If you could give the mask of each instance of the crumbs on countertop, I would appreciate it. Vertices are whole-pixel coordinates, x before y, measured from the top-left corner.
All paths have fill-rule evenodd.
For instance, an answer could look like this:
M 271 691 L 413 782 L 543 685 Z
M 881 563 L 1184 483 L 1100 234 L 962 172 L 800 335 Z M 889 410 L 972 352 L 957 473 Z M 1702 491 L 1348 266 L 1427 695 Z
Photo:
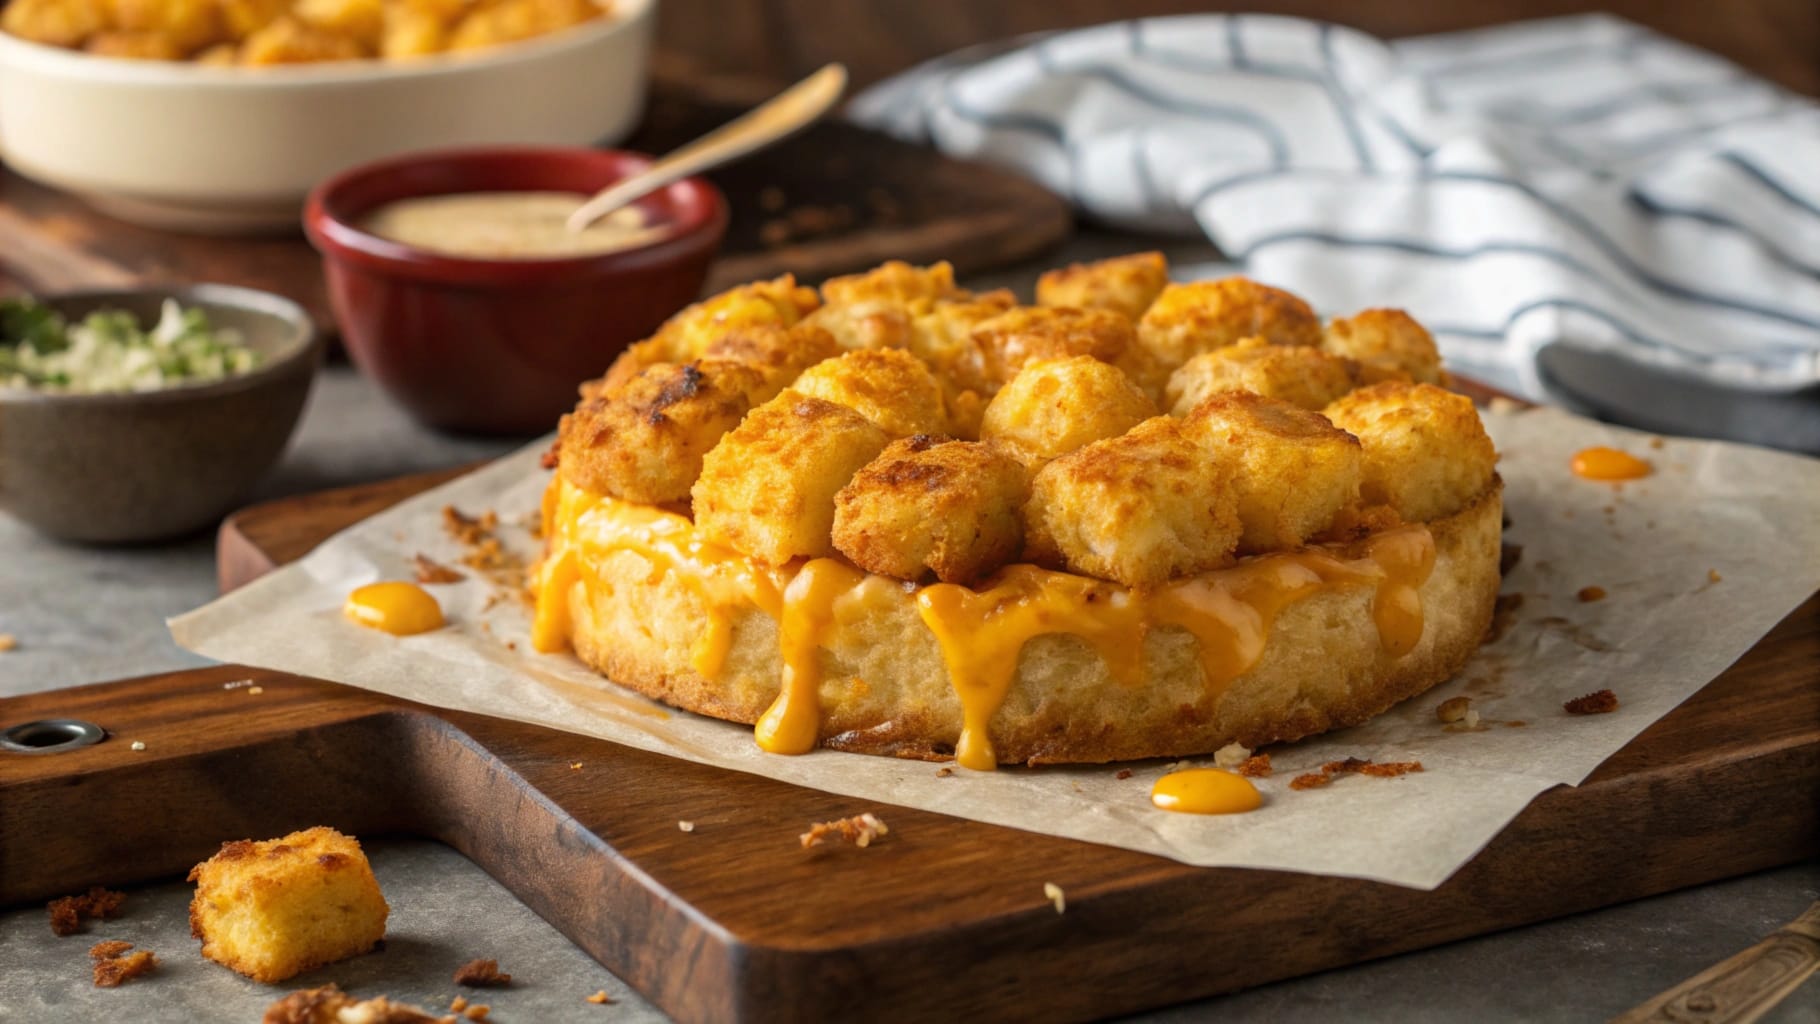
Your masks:
M 1568 701 L 1562 705 L 1567 714 L 1577 715 L 1588 715 L 1610 713 L 1618 708 L 1619 702 L 1612 690 L 1602 689 Z
M 47 905 L 51 930 L 60 937 L 76 934 L 82 930 L 81 922 L 86 919 L 111 919 L 118 916 L 126 897 L 125 893 L 96 886 L 90 888 L 86 893 L 52 900 Z
M 93 983 L 96 987 L 114 988 L 151 971 L 157 966 L 156 956 L 149 950 L 127 953 L 135 947 L 133 943 L 116 940 L 98 942 L 88 951 L 93 963 Z
M 513 975 L 500 972 L 496 959 L 483 959 L 477 958 L 463 965 L 455 971 L 453 978 L 454 984 L 471 987 L 501 987 L 510 984 Z
M 593 1004 L 602 1005 L 608 1005 L 615 1002 L 604 989 L 586 997 L 586 1001 Z
M 833 839 L 861 848 L 866 848 L 876 839 L 888 834 L 889 830 L 885 823 L 870 812 L 832 821 L 812 824 L 809 831 L 799 836 L 802 847 L 807 848 L 821 845 Z
M 1708 582 L 1714 584 L 1722 582 L 1723 578 L 1721 574 L 1715 569 L 1709 569 L 1707 576 Z
M 262 1017 L 262 1024 L 322 1024 L 325 1020 L 347 1024 L 451 1024 L 457 1019 L 452 1015 L 437 1017 L 415 1006 L 394 1001 L 383 995 L 358 1001 L 331 983 L 315 989 L 293 991 L 269 1006 Z

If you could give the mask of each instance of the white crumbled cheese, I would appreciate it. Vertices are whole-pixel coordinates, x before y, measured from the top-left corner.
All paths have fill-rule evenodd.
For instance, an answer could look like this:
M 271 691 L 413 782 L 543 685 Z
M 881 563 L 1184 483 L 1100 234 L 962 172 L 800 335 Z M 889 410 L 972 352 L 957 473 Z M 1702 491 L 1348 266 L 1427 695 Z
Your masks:
M 1043 886 L 1044 896 L 1050 901 L 1058 915 L 1065 913 L 1065 892 L 1057 885 L 1051 882 L 1046 882 Z
M 1226 745 L 1215 752 L 1214 761 L 1216 767 L 1228 770 L 1234 769 L 1246 761 L 1251 755 L 1252 751 L 1238 743 L 1234 742 Z

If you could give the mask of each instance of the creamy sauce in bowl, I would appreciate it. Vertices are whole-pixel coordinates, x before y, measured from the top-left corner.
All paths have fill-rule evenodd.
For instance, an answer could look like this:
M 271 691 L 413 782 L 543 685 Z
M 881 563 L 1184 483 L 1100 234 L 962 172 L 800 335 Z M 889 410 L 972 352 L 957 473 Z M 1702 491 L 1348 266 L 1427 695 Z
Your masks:
M 360 229 L 379 237 L 437 254 L 480 259 L 537 259 L 595 255 L 639 247 L 671 234 L 672 226 L 664 223 L 648 224 L 636 206 L 619 209 L 579 232 L 569 232 L 564 221 L 589 197 L 575 193 L 526 191 L 461 193 L 407 198 L 383 205 L 362 219 Z

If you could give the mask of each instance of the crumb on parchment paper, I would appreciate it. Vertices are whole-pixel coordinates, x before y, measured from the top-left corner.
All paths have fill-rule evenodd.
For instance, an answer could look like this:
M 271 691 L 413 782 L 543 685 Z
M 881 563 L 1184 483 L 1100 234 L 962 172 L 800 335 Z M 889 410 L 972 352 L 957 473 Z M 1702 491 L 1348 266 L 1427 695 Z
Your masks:
M 1609 713 L 1618 709 L 1620 703 L 1611 689 L 1602 689 L 1564 702 L 1563 709 L 1570 715 L 1588 715 Z
M 1259 753 L 1248 758 L 1235 769 L 1239 775 L 1252 778 L 1270 778 L 1274 770 L 1271 763 L 1271 756 L 1267 753 Z
M 1420 761 L 1400 762 L 1374 762 L 1369 759 L 1349 758 L 1342 761 L 1333 761 L 1325 763 L 1318 772 L 1302 774 L 1291 780 L 1290 789 L 1302 790 L 1326 786 L 1342 775 L 1357 774 L 1383 778 L 1390 778 L 1425 770 Z
M 156 956 L 148 950 L 127 953 L 134 948 L 134 944 L 119 940 L 98 942 L 88 951 L 93 963 L 93 983 L 96 987 L 114 988 L 151 971 L 157 966 Z
M 111 919 L 118 916 L 126 897 L 124 893 L 96 886 L 82 894 L 60 898 L 50 901 L 47 906 L 51 930 L 60 937 L 71 935 L 81 931 L 81 922 L 86 919 Z
M 602 1005 L 608 1005 L 615 1002 L 604 989 L 586 997 L 586 1001 L 593 1004 Z

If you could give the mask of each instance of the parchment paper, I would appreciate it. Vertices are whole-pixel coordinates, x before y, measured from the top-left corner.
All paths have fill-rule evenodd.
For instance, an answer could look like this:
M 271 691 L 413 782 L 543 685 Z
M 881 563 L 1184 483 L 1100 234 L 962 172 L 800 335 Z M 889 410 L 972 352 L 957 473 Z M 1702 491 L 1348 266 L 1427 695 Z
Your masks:
M 452 625 L 403 640 L 351 624 L 340 611 L 350 589 L 379 579 L 412 579 L 410 558 L 419 551 L 453 565 L 461 551 L 440 526 L 440 509 L 497 510 L 503 522 L 529 523 L 548 476 L 536 463 L 545 441 L 346 530 L 297 563 L 169 623 L 178 644 L 209 657 L 326 678 L 433 705 L 521 720 L 855 797 L 855 813 L 886 802 L 1157 854 L 1200 865 L 1254 867 L 1362 877 L 1431 889 L 1466 862 L 1540 791 L 1582 781 L 1599 763 L 1718 674 L 1820 585 L 1820 461 L 1735 445 L 1660 439 L 1543 409 L 1486 413 L 1506 484 L 1507 542 L 1522 545 L 1522 556 L 1503 587 L 1524 597 L 1508 629 L 1453 680 L 1359 727 L 1272 749 L 1275 776 L 1259 781 L 1265 806 L 1249 814 L 1205 817 L 1160 811 L 1147 801 L 1152 782 L 1170 766 L 1160 762 L 1078 768 L 1013 769 L 939 777 L 933 764 L 823 751 L 796 758 L 764 754 L 748 728 L 671 710 L 611 686 L 571 657 L 530 652 L 527 609 L 516 601 L 488 601 L 494 588 L 477 578 L 434 588 Z M 1573 452 L 1596 443 L 1620 447 L 1652 460 L 1656 474 L 1621 486 L 1579 480 L 1568 469 Z M 1291 791 L 1292 776 L 1347 756 L 1423 763 L 1426 771 L 1397 778 L 1343 777 L 1326 788 Z M 1476 731 L 1446 730 L 1433 714 L 1442 699 L 1464 694 L 1483 718 Z M 1615 690 L 1622 707 L 1607 715 L 1568 716 L 1562 701 L 1604 688 Z M 538 544 L 522 524 L 500 532 L 529 557 Z M 1602 586 L 1608 597 L 1590 604 L 1575 597 L 1584 586 Z

